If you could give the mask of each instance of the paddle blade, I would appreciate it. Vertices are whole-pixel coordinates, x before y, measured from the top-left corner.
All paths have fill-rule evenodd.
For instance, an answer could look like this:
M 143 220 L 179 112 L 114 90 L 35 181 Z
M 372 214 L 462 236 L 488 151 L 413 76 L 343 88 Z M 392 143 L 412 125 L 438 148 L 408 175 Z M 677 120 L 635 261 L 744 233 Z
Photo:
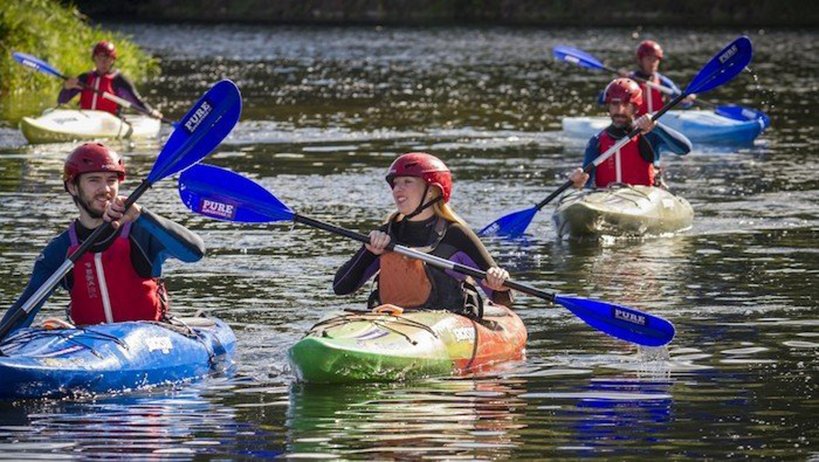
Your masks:
M 59 78 L 65 78 L 59 71 L 44 61 L 31 55 L 19 52 L 13 52 L 13 59 L 24 66 L 31 68 L 35 70 L 53 75 Z
M 522 210 L 508 214 L 491 223 L 479 231 L 478 235 L 482 237 L 490 236 L 519 237 L 524 233 L 538 211 L 538 207 L 533 207 L 528 209 Z
M 222 80 L 205 93 L 180 121 L 172 133 L 159 155 L 147 179 L 150 184 L 190 167 L 212 152 L 231 131 L 239 119 L 241 112 L 241 95 L 236 85 L 231 80 Z
M 702 93 L 708 91 L 729 81 L 745 69 L 750 62 L 753 54 L 751 40 L 745 36 L 741 36 L 735 40 L 714 56 L 700 71 L 686 88 L 684 94 Z
M 568 309 L 591 326 L 612 336 L 634 343 L 647 346 L 661 346 L 670 342 L 675 334 L 674 326 L 667 320 L 624 306 L 599 301 L 559 295 L 555 295 L 554 301 Z
M 184 171 L 179 178 L 179 192 L 183 203 L 192 211 L 218 220 L 250 223 L 261 223 L 293 220 L 295 213 L 263 187 L 255 182 L 229 170 L 211 165 L 199 164 Z
M 603 70 L 605 66 L 598 60 L 589 54 L 581 50 L 572 47 L 564 46 L 556 46 L 553 50 L 553 55 L 556 60 L 567 62 L 586 68 L 599 70 Z
M 759 121 L 763 126 L 763 130 L 770 126 L 770 119 L 768 115 L 761 111 L 743 106 L 730 104 L 732 105 L 720 105 L 715 110 L 716 114 L 735 120 L 744 121 Z

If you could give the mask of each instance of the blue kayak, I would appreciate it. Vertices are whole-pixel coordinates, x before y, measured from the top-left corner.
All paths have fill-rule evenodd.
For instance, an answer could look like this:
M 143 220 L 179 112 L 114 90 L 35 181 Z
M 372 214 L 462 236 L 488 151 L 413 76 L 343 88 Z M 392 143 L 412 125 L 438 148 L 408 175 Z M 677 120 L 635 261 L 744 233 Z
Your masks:
M 766 115 L 760 112 L 748 111 L 747 113 L 733 112 L 730 117 L 711 111 L 699 110 L 675 111 L 671 110 L 664 115 L 658 120 L 664 125 L 682 133 L 693 143 L 714 144 L 749 144 L 770 125 L 770 121 Z M 567 136 L 587 140 L 607 127 L 610 123 L 610 117 L 567 117 L 562 120 L 562 129 Z
M 0 344 L 0 398 L 6 399 L 108 393 L 182 382 L 196 379 L 230 366 L 235 348 L 236 338 L 228 325 L 218 319 L 199 317 L 195 318 L 176 318 L 173 324 L 154 322 L 130 322 L 96 325 L 79 328 L 24 328 L 16 331 Z

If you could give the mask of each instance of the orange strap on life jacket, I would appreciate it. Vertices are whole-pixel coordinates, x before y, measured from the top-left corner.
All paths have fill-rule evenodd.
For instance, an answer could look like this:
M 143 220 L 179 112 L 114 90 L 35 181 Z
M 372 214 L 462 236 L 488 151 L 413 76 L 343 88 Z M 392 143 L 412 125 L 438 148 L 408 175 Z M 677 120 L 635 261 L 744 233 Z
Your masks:
M 378 291 L 381 304 L 391 304 L 406 308 L 422 307 L 429 300 L 432 290 L 432 285 L 427 274 L 424 262 L 406 257 L 394 252 L 386 252 L 380 256 L 380 269 L 378 281 Z

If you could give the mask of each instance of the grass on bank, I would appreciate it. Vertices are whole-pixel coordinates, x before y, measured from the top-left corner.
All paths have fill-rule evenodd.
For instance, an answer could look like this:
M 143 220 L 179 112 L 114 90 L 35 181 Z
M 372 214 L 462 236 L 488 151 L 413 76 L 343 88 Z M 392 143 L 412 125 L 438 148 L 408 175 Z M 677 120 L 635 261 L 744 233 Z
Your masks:
M 31 54 L 44 60 L 67 76 L 74 76 L 94 68 L 90 52 L 94 44 L 101 40 L 113 41 L 118 51 L 117 68 L 134 81 L 140 81 L 159 73 L 158 62 L 121 34 L 108 31 L 88 23 L 87 19 L 73 6 L 65 6 L 54 0 L 0 0 L 4 4 L 0 8 L 0 119 L 15 123 L 23 116 L 35 114 L 46 107 L 54 106 L 63 80 L 23 67 L 12 59 L 12 52 L 17 51 Z

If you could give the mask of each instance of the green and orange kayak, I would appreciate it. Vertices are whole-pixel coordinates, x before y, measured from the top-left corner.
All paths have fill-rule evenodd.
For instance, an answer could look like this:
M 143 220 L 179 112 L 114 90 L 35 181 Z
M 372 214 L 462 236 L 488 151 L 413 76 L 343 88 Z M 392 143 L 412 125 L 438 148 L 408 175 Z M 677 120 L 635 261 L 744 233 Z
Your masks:
M 470 373 L 498 363 L 523 358 L 527 332 L 522 320 L 508 308 L 497 305 L 486 306 L 482 320 L 478 320 L 443 310 L 404 310 L 392 305 L 382 305 L 369 312 L 345 311 L 332 313 L 310 329 L 306 336 L 289 350 L 289 358 L 295 372 L 300 380 L 313 383 L 389 382 L 431 377 Z

